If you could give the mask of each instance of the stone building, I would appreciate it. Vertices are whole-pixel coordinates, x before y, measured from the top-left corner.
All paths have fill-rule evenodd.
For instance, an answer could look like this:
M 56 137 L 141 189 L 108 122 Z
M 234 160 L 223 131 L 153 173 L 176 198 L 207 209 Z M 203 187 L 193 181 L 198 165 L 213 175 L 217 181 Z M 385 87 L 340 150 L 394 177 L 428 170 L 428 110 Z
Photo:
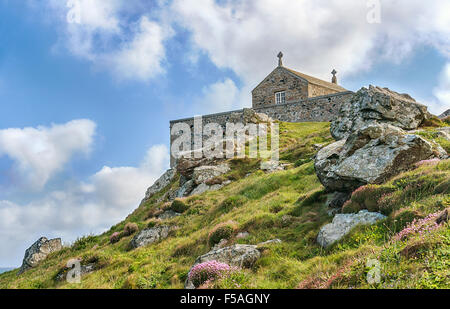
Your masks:
M 337 84 L 336 71 L 332 71 L 333 77 L 331 83 L 290 69 L 283 66 L 282 59 L 283 55 L 280 51 L 278 67 L 273 70 L 252 92 L 252 107 L 255 108 L 279 104 L 291 103 L 306 100 L 310 98 L 344 92 L 348 91 Z
M 296 71 L 283 66 L 282 55 L 281 51 L 278 56 L 278 65 L 252 92 L 252 109 L 258 113 L 262 113 L 266 114 L 273 119 L 286 122 L 330 122 L 336 117 L 343 102 L 350 100 L 354 93 L 345 89 L 337 84 L 336 70 L 332 71 L 332 81 L 328 82 Z M 244 110 L 237 110 L 202 116 L 203 125 L 210 123 L 216 123 L 225 128 L 227 122 L 234 122 L 243 117 Z M 171 133 L 174 125 L 178 123 L 187 123 L 192 129 L 194 126 L 194 118 L 186 118 L 184 119 L 174 120 L 170 122 L 170 127 Z M 175 165 L 175 160 L 171 155 L 171 166 Z M 173 140 L 179 135 L 171 135 L 171 146 Z

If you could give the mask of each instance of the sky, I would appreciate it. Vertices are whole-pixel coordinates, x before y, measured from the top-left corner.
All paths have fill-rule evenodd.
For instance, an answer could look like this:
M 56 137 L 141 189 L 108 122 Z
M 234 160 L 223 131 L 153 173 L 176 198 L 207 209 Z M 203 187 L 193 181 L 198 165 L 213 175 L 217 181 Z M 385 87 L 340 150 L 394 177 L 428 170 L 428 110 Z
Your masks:
M 450 2 L 446 0 L 423 1 L 405 0 L 151 0 L 0 0 L 0 267 L 20 266 L 25 249 L 40 237 L 61 237 L 67 245 L 82 235 L 101 233 L 122 220 L 138 206 L 147 189 L 169 166 L 169 120 L 251 106 L 251 90 L 276 67 L 278 51 L 284 51 L 284 66 L 327 80 L 331 79 L 331 69 L 337 69 L 339 84 L 353 92 L 371 84 L 410 94 L 437 115 L 450 108 Z

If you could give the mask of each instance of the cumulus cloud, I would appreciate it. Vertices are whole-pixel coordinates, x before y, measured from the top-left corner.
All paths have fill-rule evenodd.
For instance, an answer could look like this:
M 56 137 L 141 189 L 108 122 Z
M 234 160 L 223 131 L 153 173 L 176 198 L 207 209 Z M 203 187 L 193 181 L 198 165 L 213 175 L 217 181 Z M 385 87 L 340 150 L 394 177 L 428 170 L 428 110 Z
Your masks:
M 173 33 L 169 25 L 160 20 L 149 18 L 155 15 L 150 11 L 141 12 L 136 10 L 143 8 L 138 1 L 132 3 L 124 0 L 70 0 L 66 1 L 52 0 L 48 2 L 51 9 L 55 12 L 62 27 L 60 43 L 75 55 L 91 62 L 97 67 L 112 71 L 117 79 L 127 79 L 147 81 L 159 74 L 164 73 L 162 64 L 165 60 L 166 54 L 164 43 Z M 155 5 L 153 10 L 158 11 L 159 7 Z
M 217 1 L 175 0 L 171 6 L 178 22 L 192 33 L 192 41 L 197 49 L 207 54 L 217 67 L 233 69 L 246 83 L 256 83 L 275 66 L 277 52 L 281 50 L 285 53 L 285 64 L 289 66 L 328 80 L 332 69 L 336 67 L 342 76 L 369 69 L 377 61 L 381 59 L 398 62 L 411 54 L 418 45 L 432 46 L 446 56 L 450 56 L 450 3 L 446 0 L 437 0 L 424 5 L 423 1 L 413 0 L 381 1 L 381 23 L 368 23 L 367 17 L 373 8 L 367 6 L 368 1 L 338 0 L 297 0 Z M 274 59 L 273 64 L 266 59 Z
M 440 75 L 439 82 L 438 86 L 434 89 L 433 93 L 437 100 L 438 101 L 433 104 L 433 108 L 436 114 L 438 115 L 450 108 L 450 63 L 447 63 L 444 68 Z
M 204 114 L 222 112 L 242 108 L 241 104 L 240 95 L 240 91 L 232 79 L 226 79 L 204 87 L 202 90 L 201 96 L 195 99 L 195 105 L 194 109 L 197 113 Z
M 65 124 L 55 124 L 49 127 L 40 126 L 36 128 L 29 127 L 21 129 L 15 128 L 0 130 L 0 157 L 6 155 L 15 162 L 15 169 L 24 180 L 24 184 L 35 190 L 41 190 L 53 175 L 61 171 L 67 162 L 77 154 L 88 154 L 91 149 L 96 128 L 96 124 L 90 120 L 84 119 L 71 121 Z
M 169 165 L 168 148 L 164 145 L 158 145 L 150 148 L 141 164 L 136 167 L 104 167 L 84 182 L 68 186 L 57 191 L 47 192 L 40 198 L 30 203 L 22 205 L 6 200 L 0 202 L 0 261 L 7 265 L 18 265 L 25 249 L 40 236 L 55 237 L 62 237 L 66 243 L 74 240 L 81 235 L 92 233 L 101 233 L 122 220 L 136 208 L 143 197 L 147 188 L 160 176 Z

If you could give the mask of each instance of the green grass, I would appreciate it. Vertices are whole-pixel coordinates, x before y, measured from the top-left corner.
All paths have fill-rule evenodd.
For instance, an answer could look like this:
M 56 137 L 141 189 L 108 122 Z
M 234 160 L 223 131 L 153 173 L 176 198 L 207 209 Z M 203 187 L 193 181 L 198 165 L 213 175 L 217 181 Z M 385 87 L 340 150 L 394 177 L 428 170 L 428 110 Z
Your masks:
M 450 206 L 449 190 L 450 160 L 422 167 L 399 175 L 385 184 L 375 186 L 352 198 L 353 207 L 348 207 L 347 212 L 369 209 L 382 211 L 389 217 L 376 225 L 356 228 L 340 242 L 324 250 L 314 242 L 320 228 L 332 220 L 325 207 L 326 193 L 315 175 L 312 157 L 317 152 L 315 144 L 325 145 L 332 142 L 328 123 L 306 123 L 296 124 L 280 123 L 281 161 L 291 164 L 286 170 L 267 175 L 259 169 L 259 160 L 242 159 L 230 161 L 231 171 L 222 177 L 234 181 L 220 190 L 186 198 L 174 204 L 166 201 L 157 202 L 163 195 L 179 186 L 178 177 L 162 191 L 140 206 L 124 220 L 102 235 L 81 237 L 72 246 L 49 256 L 42 264 L 18 277 L 15 270 L 0 275 L 0 288 L 108 288 L 166 289 L 171 288 L 183 288 L 189 269 L 197 257 L 208 252 L 217 239 L 210 242 L 211 231 L 226 222 L 233 225 L 233 231 L 227 234 L 228 243 L 255 244 L 279 237 L 283 243 L 268 246 L 252 269 L 238 272 L 213 283 L 213 288 L 441 288 L 450 288 L 449 271 L 450 233 L 448 224 L 422 238 L 417 237 L 397 242 L 391 238 L 415 218 L 421 218 Z M 115 232 L 122 232 L 128 222 L 136 223 L 140 229 L 162 224 L 176 227 L 165 241 L 139 249 L 130 251 L 128 245 L 133 236 L 124 236 L 116 244 L 110 244 L 109 237 Z M 97 270 L 84 276 L 80 285 L 57 280 L 57 275 L 65 272 L 67 261 L 74 258 L 80 258 L 83 264 L 95 263 Z M 381 266 L 381 283 L 373 285 L 367 284 L 367 259 L 377 259 Z M 156 210 L 169 208 L 184 211 L 182 215 L 165 221 L 156 220 L 152 215 Z M 413 257 L 401 255 L 407 246 L 417 251 Z M 246 231 L 251 235 L 244 239 L 236 239 L 235 234 Z

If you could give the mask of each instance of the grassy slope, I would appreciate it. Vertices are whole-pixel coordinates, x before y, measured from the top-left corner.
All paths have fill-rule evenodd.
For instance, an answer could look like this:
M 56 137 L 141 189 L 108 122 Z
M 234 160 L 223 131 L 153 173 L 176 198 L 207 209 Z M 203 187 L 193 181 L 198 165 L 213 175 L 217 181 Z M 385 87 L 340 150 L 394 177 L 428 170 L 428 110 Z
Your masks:
M 218 288 L 234 287 L 236 283 L 245 288 L 346 288 L 350 287 L 417 288 L 450 287 L 450 232 L 448 224 L 420 238 L 416 236 L 404 241 L 392 241 L 392 236 L 414 218 L 420 218 L 450 206 L 449 190 L 450 160 L 445 161 L 433 166 L 424 166 L 398 176 L 387 184 L 371 187 L 366 193 L 366 200 L 374 199 L 377 193 L 389 191 L 389 195 L 384 201 L 382 211 L 390 216 L 375 226 L 357 228 L 341 242 L 324 251 L 314 242 L 320 227 L 332 220 L 324 205 L 326 196 L 315 174 L 311 157 L 315 152 L 313 145 L 332 142 L 328 123 L 310 123 L 294 124 L 280 123 L 281 143 L 281 160 L 292 165 L 287 170 L 267 175 L 257 169 L 258 161 L 246 160 L 232 160 L 233 171 L 227 176 L 236 181 L 216 192 L 210 192 L 184 200 L 189 207 L 182 216 L 161 222 L 149 217 L 150 212 L 164 204 L 155 202 L 164 192 L 160 193 L 134 211 L 128 218 L 102 235 L 82 237 L 72 246 L 52 255 L 38 267 L 17 278 L 16 271 L 0 274 L 0 288 L 182 288 L 188 271 L 196 257 L 209 251 L 208 234 L 217 224 L 233 220 L 238 227 L 238 231 L 248 231 L 251 235 L 245 239 L 230 239 L 229 243 L 254 244 L 271 239 L 278 238 L 283 240 L 283 244 L 271 245 L 252 269 L 243 271 L 231 281 L 226 279 L 216 284 Z M 109 237 L 113 232 L 121 231 L 127 222 L 135 222 L 142 229 L 148 226 L 165 224 L 179 227 L 165 241 L 129 252 L 127 246 L 132 236 L 122 238 L 119 242 L 113 245 L 109 244 Z M 55 279 L 70 258 L 81 258 L 84 263 L 95 263 L 98 270 L 83 277 L 82 284 L 71 284 Z M 382 274 L 381 283 L 371 286 L 365 281 L 368 270 L 366 266 L 367 259 L 377 259 L 381 262 Z M 368 201 L 347 206 L 346 211 L 357 211 L 363 208 L 379 207 Z M 407 246 L 413 248 L 414 254 L 406 256 L 400 252 Z M 171 186 L 177 186 L 179 180 L 175 180 Z

